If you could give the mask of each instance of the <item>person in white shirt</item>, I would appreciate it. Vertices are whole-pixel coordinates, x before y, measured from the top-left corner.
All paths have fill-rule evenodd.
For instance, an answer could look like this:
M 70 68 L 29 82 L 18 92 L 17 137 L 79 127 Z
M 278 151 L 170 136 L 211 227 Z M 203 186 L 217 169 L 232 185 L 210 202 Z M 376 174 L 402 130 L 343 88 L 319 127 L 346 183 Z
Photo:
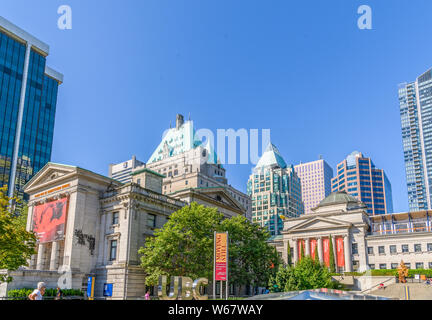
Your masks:
M 43 282 L 39 282 L 36 289 L 27 297 L 31 300 L 43 300 L 43 296 L 45 293 L 46 288 L 46 284 Z

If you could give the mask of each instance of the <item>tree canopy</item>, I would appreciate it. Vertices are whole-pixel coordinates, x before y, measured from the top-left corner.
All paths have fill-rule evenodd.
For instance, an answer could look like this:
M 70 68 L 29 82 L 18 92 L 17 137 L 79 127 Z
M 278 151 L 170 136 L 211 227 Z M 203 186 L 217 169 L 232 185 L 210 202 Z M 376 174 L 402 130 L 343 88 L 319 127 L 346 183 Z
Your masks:
M 238 285 L 254 284 L 259 285 L 266 285 L 271 274 L 275 272 L 281 261 L 275 249 L 266 242 L 270 237 L 268 232 L 257 225 L 252 223 L 242 216 L 236 216 L 226 220 L 216 209 L 192 203 L 190 206 L 186 206 L 171 215 L 169 219 L 161 229 L 155 230 L 154 236 L 147 239 L 144 247 L 140 248 L 141 260 L 141 265 L 147 273 L 146 285 L 156 285 L 160 275 L 175 276 L 187 276 L 194 279 L 204 277 L 211 280 L 213 276 L 213 253 L 214 231 L 229 233 L 229 281 Z
M 19 201 L 18 199 L 7 197 L 7 187 L 0 188 L 0 269 L 12 270 L 16 270 L 21 266 L 27 265 L 27 261 L 32 255 L 36 253 L 35 249 L 36 243 L 36 236 L 31 232 L 26 231 L 26 217 L 24 213 L 25 211 L 20 215 L 14 214 L 14 210 L 11 209 L 10 203 Z M 12 280 L 10 277 L 0 275 L 0 282 L 8 282 Z

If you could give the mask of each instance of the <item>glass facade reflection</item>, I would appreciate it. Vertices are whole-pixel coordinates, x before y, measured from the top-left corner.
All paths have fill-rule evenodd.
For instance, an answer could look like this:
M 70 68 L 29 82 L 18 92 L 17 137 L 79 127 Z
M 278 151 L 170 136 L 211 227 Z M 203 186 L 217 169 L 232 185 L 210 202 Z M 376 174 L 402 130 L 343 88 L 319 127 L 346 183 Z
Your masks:
M 21 198 L 25 198 L 22 188 L 51 158 L 55 114 L 56 110 L 58 87 L 62 80 L 62 76 L 46 66 L 46 57 L 48 53 L 48 47 L 27 33 L 0 17 L 0 133 L 0 186 L 8 185 L 9 195 L 13 194 Z M 21 95 L 24 90 L 25 95 Z

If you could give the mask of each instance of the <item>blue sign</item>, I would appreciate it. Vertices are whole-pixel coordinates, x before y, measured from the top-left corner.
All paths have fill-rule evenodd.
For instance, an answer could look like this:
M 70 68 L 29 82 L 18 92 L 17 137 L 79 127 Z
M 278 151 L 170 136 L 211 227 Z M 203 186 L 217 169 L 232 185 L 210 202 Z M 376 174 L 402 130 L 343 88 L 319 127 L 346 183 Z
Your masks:
M 105 283 L 104 286 L 103 295 L 106 297 L 112 297 L 113 288 L 113 284 L 109 284 Z
M 94 287 L 95 277 L 90 276 L 88 277 L 87 288 L 87 297 L 91 300 L 93 300 L 94 296 Z

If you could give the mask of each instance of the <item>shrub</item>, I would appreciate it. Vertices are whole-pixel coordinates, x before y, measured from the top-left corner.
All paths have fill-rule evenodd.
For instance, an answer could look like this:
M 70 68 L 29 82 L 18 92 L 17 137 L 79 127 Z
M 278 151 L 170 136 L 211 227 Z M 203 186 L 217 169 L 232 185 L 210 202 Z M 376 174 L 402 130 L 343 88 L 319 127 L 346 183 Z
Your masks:
M 27 298 L 29 294 L 30 294 L 35 290 L 33 289 L 27 288 L 23 288 L 21 289 L 9 290 L 8 293 L 8 297 L 17 298 Z M 63 295 L 64 296 L 84 296 L 84 294 L 81 290 L 73 289 L 62 289 Z M 56 295 L 57 290 L 52 288 L 47 288 L 44 295 L 46 297 L 55 297 Z

